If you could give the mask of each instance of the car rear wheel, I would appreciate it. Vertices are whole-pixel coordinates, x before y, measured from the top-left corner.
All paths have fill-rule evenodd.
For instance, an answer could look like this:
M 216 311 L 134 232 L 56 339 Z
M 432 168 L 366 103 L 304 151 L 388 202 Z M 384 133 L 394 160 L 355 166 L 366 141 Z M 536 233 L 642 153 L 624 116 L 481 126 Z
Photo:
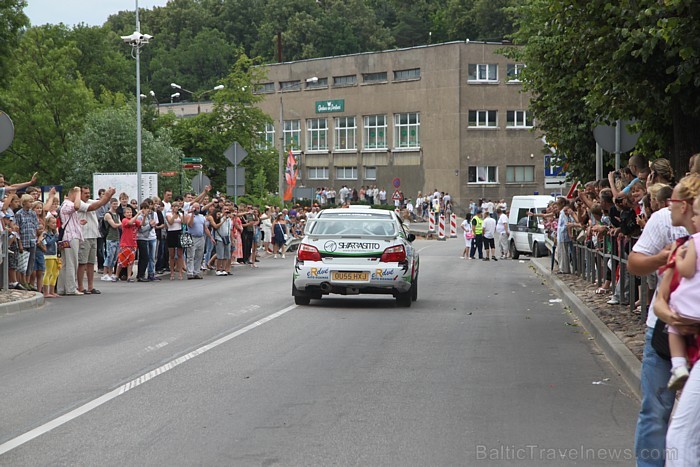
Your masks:
M 399 293 L 396 297 L 396 302 L 399 307 L 410 307 L 412 303 L 412 293 L 410 289 L 409 290 L 409 291 L 403 293 Z
M 310 304 L 311 297 L 304 292 L 300 291 L 296 288 L 294 284 L 292 286 L 292 293 L 294 297 L 295 304 L 304 306 Z
M 532 246 L 532 256 L 535 258 L 539 258 L 541 255 L 539 244 L 536 242 L 534 242 Z
M 412 301 L 417 301 L 418 297 L 418 277 L 417 275 L 412 284 L 410 291 L 411 289 L 411 297 Z
M 513 241 L 511 241 L 510 246 L 510 250 L 512 259 L 514 259 L 514 260 L 519 258 L 520 254 L 516 247 L 515 246 L 515 242 Z
M 303 305 L 301 306 L 309 305 L 310 303 L 311 298 L 307 296 L 295 296 L 294 299 L 296 305 Z

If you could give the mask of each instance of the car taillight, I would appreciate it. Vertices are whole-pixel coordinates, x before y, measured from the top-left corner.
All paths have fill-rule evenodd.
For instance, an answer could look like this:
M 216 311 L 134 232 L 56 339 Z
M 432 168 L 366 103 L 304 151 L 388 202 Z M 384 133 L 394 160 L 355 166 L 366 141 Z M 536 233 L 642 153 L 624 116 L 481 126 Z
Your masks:
M 383 253 L 380 259 L 381 262 L 402 262 L 406 261 L 406 253 L 403 245 L 399 245 L 393 247 L 387 248 Z
M 305 244 L 300 244 L 297 255 L 298 260 L 303 261 L 321 261 L 321 256 L 317 248 L 313 246 Z

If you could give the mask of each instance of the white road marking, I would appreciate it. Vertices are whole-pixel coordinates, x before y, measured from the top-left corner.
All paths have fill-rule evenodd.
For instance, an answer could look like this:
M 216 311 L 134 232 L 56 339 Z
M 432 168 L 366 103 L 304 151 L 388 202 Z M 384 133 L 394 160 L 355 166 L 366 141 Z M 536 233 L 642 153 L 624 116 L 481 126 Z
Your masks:
M 0 445 L 0 456 L 66 423 L 75 419 L 112 400 L 191 359 L 200 355 L 287 313 L 298 306 L 292 305 L 257 321 L 245 327 L 220 338 L 215 341 L 167 363 L 95 399 L 61 416 L 23 434 Z
M 150 346 L 144 349 L 148 352 L 152 351 L 157 350 L 164 347 L 168 345 L 169 343 L 168 341 L 164 341 L 162 342 L 157 344 L 153 346 Z

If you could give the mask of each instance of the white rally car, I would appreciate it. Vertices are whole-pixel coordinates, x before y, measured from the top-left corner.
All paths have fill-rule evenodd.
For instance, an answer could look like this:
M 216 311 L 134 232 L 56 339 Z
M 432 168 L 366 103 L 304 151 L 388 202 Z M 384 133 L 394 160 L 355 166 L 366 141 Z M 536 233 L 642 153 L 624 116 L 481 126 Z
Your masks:
M 417 298 L 419 263 L 418 254 L 412 243 L 416 236 L 408 232 L 397 214 L 393 211 L 356 207 L 337 209 L 327 209 L 320 212 L 317 218 L 308 221 L 304 236 L 298 248 L 293 276 L 292 293 L 297 305 L 308 305 L 311 299 L 318 299 L 327 294 L 355 295 L 360 294 L 390 294 L 394 296 L 399 306 L 409 307 Z

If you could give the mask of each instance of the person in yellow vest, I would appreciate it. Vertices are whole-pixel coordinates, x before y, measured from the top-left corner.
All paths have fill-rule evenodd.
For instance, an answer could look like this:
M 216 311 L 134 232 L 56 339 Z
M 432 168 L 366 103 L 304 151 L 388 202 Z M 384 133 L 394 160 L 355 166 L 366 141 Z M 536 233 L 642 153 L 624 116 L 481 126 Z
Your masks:
M 476 210 L 476 214 L 471 221 L 472 229 L 474 236 L 472 243 L 470 254 L 470 259 L 474 259 L 474 255 L 478 250 L 479 259 L 483 259 L 483 222 L 484 216 L 483 212 L 480 208 Z

